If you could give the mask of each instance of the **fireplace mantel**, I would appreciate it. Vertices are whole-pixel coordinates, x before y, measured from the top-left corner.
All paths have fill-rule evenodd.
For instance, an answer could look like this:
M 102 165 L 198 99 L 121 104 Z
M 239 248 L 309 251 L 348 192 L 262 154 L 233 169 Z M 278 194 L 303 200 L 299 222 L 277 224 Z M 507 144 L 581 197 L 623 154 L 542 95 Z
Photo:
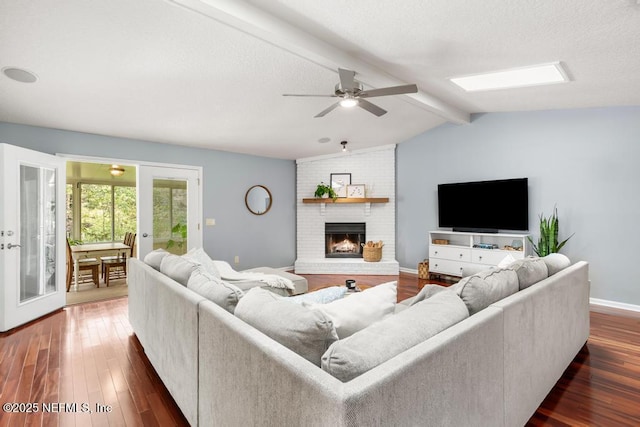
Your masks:
M 389 203 L 389 197 L 382 198 L 338 198 L 334 200 L 330 198 L 305 198 L 301 201 L 306 204 L 313 203 L 317 204 L 318 203 L 326 204 L 327 203 L 331 204 L 352 203 Z
M 320 215 L 324 216 L 326 212 L 326 204 L 364 204 L 364 216 L 370 216 L 371 212 L 371 203 L 388 203 L 390 198 L 386 197 L 384 198 L 339 198 L 335 199 L 329 198 L 303 198 L 302 200 L 303 204 L 320 204 Z

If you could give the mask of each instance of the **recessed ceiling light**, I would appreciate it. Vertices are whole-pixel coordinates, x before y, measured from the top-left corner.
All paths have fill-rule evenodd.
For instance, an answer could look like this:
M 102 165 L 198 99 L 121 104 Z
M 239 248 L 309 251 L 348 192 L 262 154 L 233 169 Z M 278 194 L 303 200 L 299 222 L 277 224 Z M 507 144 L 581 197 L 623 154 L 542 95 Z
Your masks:
M 450 78 L 452 82 L 468 92 L 501 89 L 552 84 L 569 82 L 569 79 L 560 62 L 543 64 L 479 74 L 460 77 Z
M 330 141 L 332 139 L 328 137 L 321 137 L 323 138 L 319 138 L 318 141 L 320 143 L 326 143 Z
M 32 83 L 38 80 L 37 76 L 33 73 L 29 71 L 20 68 L 12 67 L 6 67 L 2 69 L 2 70 L 5 75 L 9 78 L 16 81 L 24 83 Z

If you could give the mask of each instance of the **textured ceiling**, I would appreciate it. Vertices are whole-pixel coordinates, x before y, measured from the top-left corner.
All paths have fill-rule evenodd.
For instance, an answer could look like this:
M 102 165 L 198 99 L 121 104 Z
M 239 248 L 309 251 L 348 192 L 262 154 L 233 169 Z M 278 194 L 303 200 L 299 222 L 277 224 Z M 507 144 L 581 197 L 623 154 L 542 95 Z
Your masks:
M 625 105 L 640 105 L 640 7 L 635 0 L 457 1 L 283 0 L 279 1 L 175 0 L 187 8 L 165 0 L 61 0 L 56 2 L 4 0 L 0 3 L 0 67 L 21 67 L 36 73 L 40 79 L 34 84 L 17 83 L 0 74 L 0 121 L 292 159 L 340 151 L 339 141 L 348 140 L 351 149 L 398 143 L 447 121 L 462 123 L 469 113 Z M 331 93 L 338 79 L 336 67 L 354 68 L 368 88 L 415 82 L 421 91 L 415 96 L 394 96 L 371 100 L 389 112 L 380 119 L 361 109 L 337 109 L 320 120 L 312 117 L 334 101 L 329 98 L 282 98 L 283 93 Z M 449 77 L 562 60 L 572 80 L 566 84 L 467 94 L 449 82 Z M 317 143 L 323 137 L 332 138 L 328 144 Z

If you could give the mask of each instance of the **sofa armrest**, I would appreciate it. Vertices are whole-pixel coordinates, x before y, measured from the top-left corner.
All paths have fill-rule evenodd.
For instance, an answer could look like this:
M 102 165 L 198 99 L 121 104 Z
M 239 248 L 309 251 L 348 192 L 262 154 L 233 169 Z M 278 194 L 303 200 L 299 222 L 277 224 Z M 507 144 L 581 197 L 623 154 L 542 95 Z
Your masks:
M 581 261 L 521 291 L 491 305 L 504 311 L 505 345 L 505 425 L 524 425 L 542 402 L 588 339 L 590 325 L 589 300 L 590 286 L 588 276 L 588 264 Z
M 198 304 L 205 299 L 137 259 L 131 258 L 129 262 L 129 304 L 129 316 L 133 329 L 144 349 L 147 357 L 190 424 L 195 425 L 197 420 L 198 340 Z

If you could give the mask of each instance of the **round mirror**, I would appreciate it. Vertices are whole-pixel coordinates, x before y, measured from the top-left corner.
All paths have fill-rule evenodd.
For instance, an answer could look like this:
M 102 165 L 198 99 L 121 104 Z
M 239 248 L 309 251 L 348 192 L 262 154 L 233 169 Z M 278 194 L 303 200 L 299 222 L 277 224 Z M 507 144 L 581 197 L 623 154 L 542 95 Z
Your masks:
M 247 192 L 245 196 L 245 203 L 248 210 L 252 213 L 256 215 L 262 215 L 268 212 L 271 207 L 272 203 L 272 197 L 270 191 L 265 187 L 261 185 L 253 185 Z

